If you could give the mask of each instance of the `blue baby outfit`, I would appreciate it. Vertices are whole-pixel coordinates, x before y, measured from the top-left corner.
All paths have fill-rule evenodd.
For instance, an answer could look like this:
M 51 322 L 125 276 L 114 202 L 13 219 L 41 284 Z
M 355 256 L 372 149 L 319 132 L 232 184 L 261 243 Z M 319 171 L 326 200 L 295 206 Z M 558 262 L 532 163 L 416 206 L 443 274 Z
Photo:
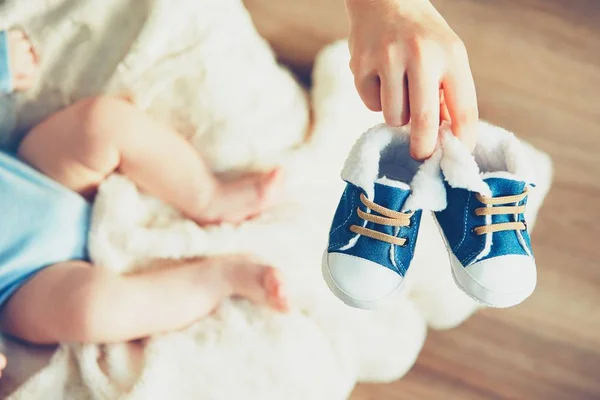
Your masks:
M 62 261 L 87 259 L 87 238 L 91 216 L 91 204 L 78 194 L 66 188 L 19 160 L 11 154 L 0 151 L 0 306 L 1 308 L 11 295 L 36 273 L 46 267 Z
M 1 30 L 0 33 L 0 93 L 10 93 L 12 90 L 12 79 L 9 58 L 8 33 L 9 32 Z

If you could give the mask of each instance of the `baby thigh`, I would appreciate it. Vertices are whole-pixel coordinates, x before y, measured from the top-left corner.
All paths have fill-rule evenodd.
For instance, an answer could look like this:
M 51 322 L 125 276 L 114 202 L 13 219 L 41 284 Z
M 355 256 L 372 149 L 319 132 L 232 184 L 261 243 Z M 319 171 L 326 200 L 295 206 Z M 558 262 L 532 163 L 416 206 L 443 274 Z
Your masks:
M 88 299 L 88 292 L 93 275 L 92 268 L 89 263 L 81 261 L 75 261 L 57 264 L 41 269 L 26 281 L 7 301 L 0 314 L 0 328 L 4 332 L 29 342 L 40 344 L 53 344 L 63 341 L 77 341 L 85 336 L 89 304 Z
M 33 128 L 24 138 L 18 150 L 19 157 L 32 166 L 59 183 L 89 198 L 93 196 L 98 186 L 106 177 L 117 169 L 120 161 L 119 143 L 122 126 L 133 106 L 118 98 L 100 97 L 84 99 L 52 115 Z

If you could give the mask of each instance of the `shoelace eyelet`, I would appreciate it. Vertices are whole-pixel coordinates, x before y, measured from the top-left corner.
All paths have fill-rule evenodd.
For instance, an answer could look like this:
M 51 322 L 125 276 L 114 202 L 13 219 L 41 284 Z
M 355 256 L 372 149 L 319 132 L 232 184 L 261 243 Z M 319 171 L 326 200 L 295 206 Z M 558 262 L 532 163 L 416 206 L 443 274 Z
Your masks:
M 478 193 L 476 195 L 476 199 L 486 207 L 475 208 L 474 213 L 477 216 L 485 216 L 486 218 L 486 225 L 473 228 L 472 232 L 477 236 L 497 232 L 513 230 L 518 231 L 527 229 L 526 222 L 517 219 L 510 222 L 493 222 L 490 216 L 497 215 L 522 215 L 525 211 L 525 204 L 518 205 L 528 196 L 528 189 L 526 186 L 524 190 L 521 194 L 504 196 L 490 197 L 484 196 Z M 491 221 L 487 221 L 488 215 Z
M 395 245 L 403 247 L 406 246 L 407 238 L 391 235 L 375 230 L 366 227 L 366 223 L 370 222 L 381 225 L 385 225 L 395 227 L 411 227 L 413 212 L 407 213 L 391 210 L 381 206 L 371 201 L 363 194 L 360 194 L 360 200 L 367 209 L 367 211 L 362 211 L 359 206 L 356 211 L 359 218 L 365 220 L 365 225 L 352 225 L 348 228 L 351 232 Z M 376 214 L 369 213 L 369 210 L 373 210 Z

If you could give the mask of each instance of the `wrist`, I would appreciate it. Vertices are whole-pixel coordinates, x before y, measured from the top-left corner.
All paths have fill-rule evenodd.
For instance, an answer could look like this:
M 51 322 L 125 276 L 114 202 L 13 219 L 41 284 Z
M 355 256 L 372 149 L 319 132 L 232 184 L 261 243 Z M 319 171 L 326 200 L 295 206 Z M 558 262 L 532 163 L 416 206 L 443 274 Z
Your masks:
M 418 4 L 430 4 L 430 0 L 345 0 L 346 7 L 350 8 L 353 7 L 360 7 L 385 3 L 390 4 L 401 5 L 405 8 L 408 8 L 413 5 Z
M 385 20 L 388 17 L 395 18 L 403 16 L 412 19 L 419 18 L 420 16 L 429 14 L 432 10 L 435 11 L 433 4 L 428 0 L 345 0 L 346 8 L 350 19 L 358 21 L 363 19 L 369 15 L 379 15 L 381 20 Z

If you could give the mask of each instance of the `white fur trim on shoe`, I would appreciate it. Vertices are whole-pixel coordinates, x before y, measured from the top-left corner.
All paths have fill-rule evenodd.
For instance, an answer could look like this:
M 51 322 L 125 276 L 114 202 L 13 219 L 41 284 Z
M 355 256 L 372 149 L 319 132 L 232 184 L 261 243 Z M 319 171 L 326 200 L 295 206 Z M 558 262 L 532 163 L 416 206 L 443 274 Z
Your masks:
M 489 188 L 485 183 L 480 175 L 480 169 L 475 159 L 466 146 L 459 141 L 452 133 L 447 125 L 442 125 L 440 133 L 443 151 L 443 154 L 440 165 L 445 179 L 449 185 L 455 188 L 463 188 L 486 196 L 490 196 L 491 192 Z
M 479 122 L 481 132 L 486 133 L 479 135 L 474 154 L 475 159 L 484 174 L 489 173 L 507 172 L 512 175 L 512 179 L 516 179 L 530 184 L 535 182 L 535 175 L 532 169 L 530 160 L 528 159 L 524 148 L 520 140 L 511 132 L 499 127 L 483 122 Z
M 400 182 L 405 183 L 411 190 L 411 194 L 406 201 L 402 211 L 423 209 L 438 211 L 446 208 L 446 194 L 441 173 L 440 162 L 442 158 L 442 152 L 439 147 L 431 158 L 421 163 L 411 160 L 409 152 L 409 131 L 408 127 L 395 128 L 385 124 L 380 124 L 371 128 L 358 139 L 348 156 L 341 175 L 344 180 L 361 188 L 365 191 L 368 198 L 373 199 L 375 181 L 389 186 L 400 187 Z M 406 164 L 404 170 L 407 179 L 401 180 L 393 176 L 386 176 L 386 171 L 380 171 L 380 164 L 382 157 L 382 153 L 391 160 L 388 165 L 402 167 L 402 163 Z M 390 153 L 386 152 L 388 145 Z
M 475 150 L 472 155 L 466 146 L 459 141 L 452 133 L 448 123 L 444 123 L 440 129 L 440 134 L 443 151 L 441 166 L 445 179 L 451 187 L 462 188 L 488 196 L 492 194 L 483 180 L 490 177 L 498 177 L 519 180 L 529 184 L 534 184 L 534 175 L 520 141 L 510 131 L 479 121 L 480 131 L 485 132 L 479 135 Z
M 406 201 L 403 207 L 403 212 L 410 210 L 416 210 L 420 209 L 434 211 L 440 211 L 446 208 L 447 204 L 446 193 L 441 172 L 440 164 L 442 157 L 442 148 L 437 148 L 433 155 L 420 166 L 411 183 L 412 192 Z
M 379 175 L 379 163 L 382 150 L 388 146 L 394 137 L 408 139 L 408 132 L 399 128 L 394 128 L 384 124 L 380 124 L 371 128 L 359 137 L 348 156 L 341 174 L 342 179 L 355 185 L 363 189 L 366 193 L 368 198 L 373 199 L 374 187 L 374 183 L 377 179 Z

